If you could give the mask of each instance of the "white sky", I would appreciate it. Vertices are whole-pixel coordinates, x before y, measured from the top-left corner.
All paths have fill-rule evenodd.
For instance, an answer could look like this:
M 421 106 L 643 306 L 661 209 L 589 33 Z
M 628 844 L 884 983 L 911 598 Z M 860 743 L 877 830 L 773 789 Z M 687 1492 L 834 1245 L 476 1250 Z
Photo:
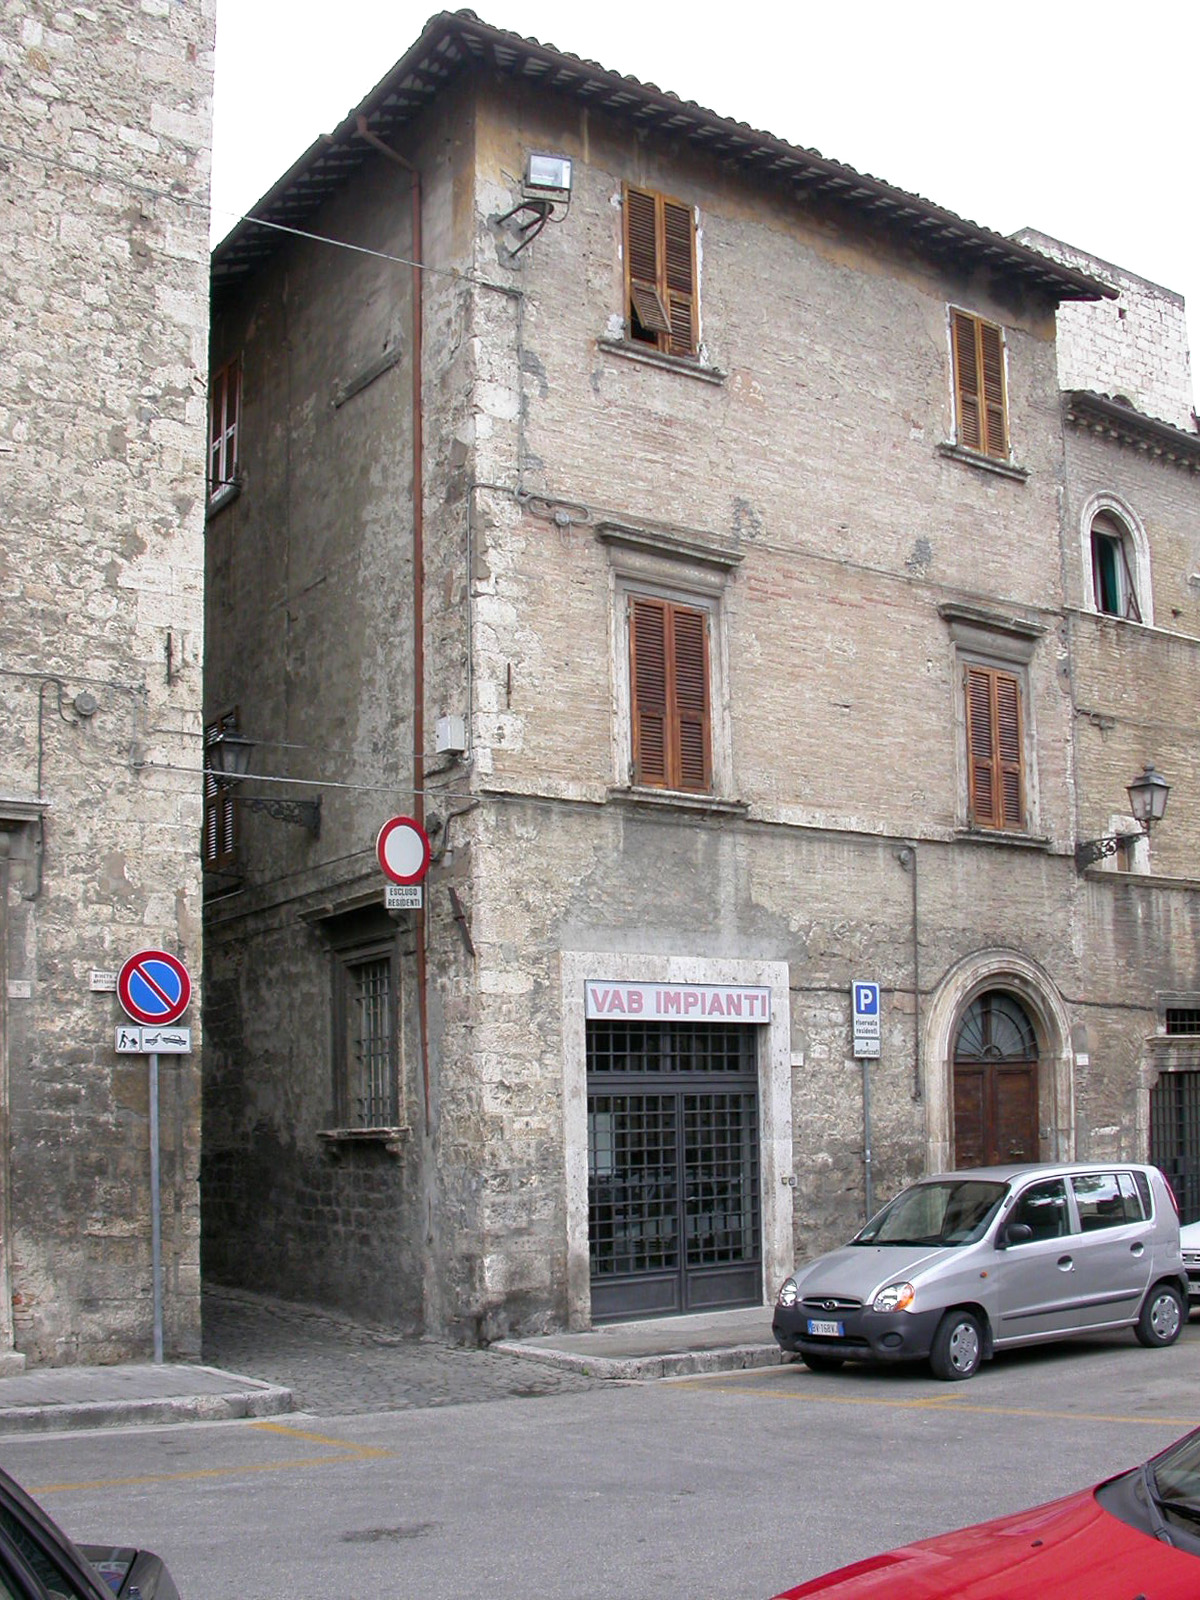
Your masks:
M 1183 294 L 1188 302 L 1194 373 L 1200 358 L 1200 219 L 1195 180 L 1200 131 L 1200 4 L 1195 0 L 1144 0 L 1138 7 L 1107 0 L 1008 0 L 1004 7 L 890 0 L 744 0 L 728 9 L 637 0 L 475 0 L 482 20 L 597 62 L 876 176 L 1005 234 L 1030 225 Z M 212 236 L 219 239 L 321 133 L 337 125 L 416 39 L 437 4 L 431 0 L 218 0 Z

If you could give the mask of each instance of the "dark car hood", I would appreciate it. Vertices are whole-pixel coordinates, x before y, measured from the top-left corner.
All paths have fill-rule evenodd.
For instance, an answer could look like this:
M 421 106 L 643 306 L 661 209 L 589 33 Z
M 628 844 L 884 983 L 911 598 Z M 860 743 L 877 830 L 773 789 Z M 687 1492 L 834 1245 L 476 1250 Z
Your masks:
M 848 1566 L 789 1590 L 775 1600 L 797 1600 L 814 1595 L 836 1600 L 1004 1600 L 1046 1600 L 1057 1595 L 1086 1595 L 1089 1600 L 1130 1600 L 1145 1593 L 1155 1600 L 1195 1600 L 1200 1593 L 1200 1557 L 1167 1545 L 1111 1516 L 1097 1502 L 1090 1490 L 1038 1508 L 917 1543 Z

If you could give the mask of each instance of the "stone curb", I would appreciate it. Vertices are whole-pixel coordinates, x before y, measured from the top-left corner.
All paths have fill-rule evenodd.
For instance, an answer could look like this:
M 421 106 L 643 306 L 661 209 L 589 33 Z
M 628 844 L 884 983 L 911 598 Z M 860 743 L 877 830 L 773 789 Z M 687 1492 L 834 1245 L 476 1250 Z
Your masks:
M 781 1365 L 780 1349 L 776 1344 L 743 1345 L 712 1350 L 686 1351 L 627 1357 L 603 1357 L 526 1344 L 516 1341 L 498 1341 L 487 1346 L 491 1350 L 543 1363 L 596 1379 L 627 1381 L 644 1381 Z
M 141 1425 L 163 1425 L 184 1422 L 208 1422 L 279 1415 L 293 1410 L 293 1391 L 269 1384 L 252 1389 L 214 1394 L 125 1400 L 57 1403 L 0 1409 L 0 1436 L 36 1432 Z

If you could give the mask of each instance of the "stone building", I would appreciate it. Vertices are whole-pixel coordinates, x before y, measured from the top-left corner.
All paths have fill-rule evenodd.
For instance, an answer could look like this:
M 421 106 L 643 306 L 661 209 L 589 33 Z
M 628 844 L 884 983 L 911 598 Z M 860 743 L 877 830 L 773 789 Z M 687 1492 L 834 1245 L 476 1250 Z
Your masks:
M 199 861 L 208 290 L 207 273 L 213 14 L 212 0 L 99 0 L 85 8 L 15 0 L 4 15 L 0 191 L 6 221 L 0 253 L 5 359 L 0 370 L 0 564 L 4 601 L 0 624 L 0 964 L 0 1366 L 148 1358 L 159 1330 L 168 1353 L 199 1354 L 199 1055 L 162 1055 L 158 1083 L 161 1250 L 155 1295 L 150 1055 L 117 1053 L 115 975 L 139 950 L 164 949 L 199 975 L 202 903 Z M 198 1046 L 198 1006 L 188 1016 Z
M 471 1341 L 608 1318 L 764 1301 L 793 1260 L 836 1239 L 914 1173 L 1000 1157 L 1145 1156 L 1164 1038 L 1199 1009 L 1196 856 L 1197 436 L 1122 408 L 1126 428 L 1168 428 L 1171 461 L 1094 437 L 1060 398 L 1056 314 L 1121 297 L 1112 275 L 975 226 L 922 199 L 619 74 L 456 13 L 440 15 L 348 120 L 303 155 L 213 256 L 213 432 L 223 443 L 208 519 L 205 720 L 215 768 L 229 733 L 253 742 L 249 778 L 208 780 L 206 843 L 205 1263 L 212 1276 Z M 1135 502 L 1152 561 L 1154 622 L 1096 605 L 1079 521 L 1110 506 Z M 420 909 L 387 911 L 375 837 L 393 815 L 425 825 L 433 851 Z M 1171 779 L 1170 810 L 1155 831 L 1083 866 L 1077 844 L 1125 833 L 1126 785 L 1150 761 Z M 859 983 L 878 1055 L 854 1053 L 851 994 Z

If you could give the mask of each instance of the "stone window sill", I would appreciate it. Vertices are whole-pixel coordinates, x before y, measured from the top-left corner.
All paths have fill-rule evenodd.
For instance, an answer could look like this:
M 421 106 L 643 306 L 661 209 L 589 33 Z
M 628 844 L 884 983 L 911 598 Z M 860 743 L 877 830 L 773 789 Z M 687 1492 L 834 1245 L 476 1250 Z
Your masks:
M 648 787 L 630 786 L 609 788 L 607 797 L 611 802 L 629 805 L 640 805 L 665 809 L 680 809 L 720 815 L 745 816 L 750 807 L 744 802 L 688 792 Z
M 339 1154 L 345 1149 L 366 1145 L 382 1145 L 388 1154 L 399 1157 L 403 1152 L 404 1144 L 411 1134 L 411 1130 L 406 1124 L 393 1127 L 359 1128 L 343 1128 L 323 1130 L 318 1133 L 318 1138 L 325 1143 L 331 1154 Z
M 936 445 L 937 453 L 943 457 L 961 462 L 966 465 L 1018 482 L 1026 482 L 1030 475 L 1028 470 L 1010 461 L 1002 460 L 969 450 L 952 442 L 946 441 Z
M 207 517 L 209 520 L 239 497 L 242 487 L 240 480 L 234 480 L 219 487 L 209 498 L 207 505 Z
M 722 385 L 726 380 L 726 374 L 721 370 L 701 364 L 698 360 L 664 354 L 645 345 L 640 345 L 633 342 L 602 337 L 597 340 L 598 348 L 607 353 L 635 362 L 674 372 L 711 384 Z
M 1044 836 L 1034 836 L 1018 831 L 1008 831 L 1001 829 L 961 828 L 955 830 L 955 839 L 959 842 L 971 844 L 1010 846 L 1018 848 L 1048 851 L 1050 847 L 1050 840 Z

